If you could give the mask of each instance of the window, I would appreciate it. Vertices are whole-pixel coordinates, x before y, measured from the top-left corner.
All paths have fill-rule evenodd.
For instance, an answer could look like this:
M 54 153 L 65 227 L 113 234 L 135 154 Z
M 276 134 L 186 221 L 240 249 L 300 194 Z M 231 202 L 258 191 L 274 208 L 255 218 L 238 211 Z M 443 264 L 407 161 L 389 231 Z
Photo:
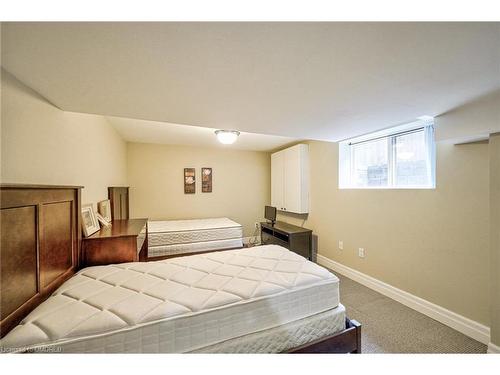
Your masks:
M 435 149 L 433 121 L 427 119 L 417 121 L 360 137 L 340 142 L 339 147 L 339 188 L 345 189 L 366 188 L 435 188 Z

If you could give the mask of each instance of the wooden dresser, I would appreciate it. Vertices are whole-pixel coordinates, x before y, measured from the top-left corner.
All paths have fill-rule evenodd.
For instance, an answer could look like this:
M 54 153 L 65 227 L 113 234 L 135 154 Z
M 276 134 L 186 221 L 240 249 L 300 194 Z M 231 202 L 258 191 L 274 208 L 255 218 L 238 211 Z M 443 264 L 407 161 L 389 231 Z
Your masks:
M 147 249 L 148 245 L 147 234 L 147 219 L 125 219 L 121 220 L 113 220 L 111 226 L 107 227 L 102 227 L 99 231 L 88 237 L 83 239 L 82 250 L 82 260 L 83 266 L 103 265 L 108 264 L 138 261 L 145 261 L 147 258 Z

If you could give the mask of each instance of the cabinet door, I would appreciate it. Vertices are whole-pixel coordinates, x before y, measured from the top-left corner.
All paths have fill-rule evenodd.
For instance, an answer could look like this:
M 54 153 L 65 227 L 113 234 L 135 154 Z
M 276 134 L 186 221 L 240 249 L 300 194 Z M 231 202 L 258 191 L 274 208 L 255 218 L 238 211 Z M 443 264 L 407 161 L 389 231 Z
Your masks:
M 309 191 L 308 182 L 308 146 L 304 144 L 300 144 L 285 150 L 284 175 L 284 202 L 283 202 L 285 211 L 296 213 L 307 213 L 308 211 Z
M 278 152 L 271 155 L 271 205 L 275 207 L 279 210 L 284 210 L 284 155 L 284 151 Z
M 295 212 L 301 212 L 301 187 L 302 183 L 301 178 L 301 160 L 300 149 L 296 146 L 285 150 L 284 175 L 284 188 L 285 192 L 284 207 L 286 211 Z

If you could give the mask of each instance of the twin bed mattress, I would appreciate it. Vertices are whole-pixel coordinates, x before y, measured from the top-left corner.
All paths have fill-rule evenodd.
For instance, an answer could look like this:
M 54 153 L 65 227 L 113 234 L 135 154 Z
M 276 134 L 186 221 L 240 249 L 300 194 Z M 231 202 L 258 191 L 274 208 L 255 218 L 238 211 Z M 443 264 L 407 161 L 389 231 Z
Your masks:
M 211 250 L 218 250 L 242 247 L 242 226 L 239 224 L 227 218 L 212 218 L 208 219 L 179 220 L 161 221 L 148 221 L 148 257 L 155 257 L 199 252 Z
M 4 352 L 34 350 L 60 352 L 161 352 L 165 353 L 204 352 L 272 352 L 283 351 L 343 329 L 346 311 L 339 303 L 338 278 L 325 269 L 286 249 L 275 245 L 267 245 L 253 248 L 203 254 L 144 263 L 137 262 L 85 268 L 66 282 L 47 300 L 30 313 L 24 320 L 0 341 L 0 347 Z

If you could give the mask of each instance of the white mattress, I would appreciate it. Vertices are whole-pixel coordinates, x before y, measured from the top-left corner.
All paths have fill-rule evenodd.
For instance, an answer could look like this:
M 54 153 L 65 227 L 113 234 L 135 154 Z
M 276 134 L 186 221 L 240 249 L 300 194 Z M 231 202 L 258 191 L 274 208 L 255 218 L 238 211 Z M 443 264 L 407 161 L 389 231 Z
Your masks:
M 326 336 L 332 335 L 345 329 L 345 322 L 346 314 L 345 307 L 340 303 L 336 308 L 289 323 L 265 330 L 232 339 L 192 351 L 192 353 L 276 353 L 285 352 Z
M 339 332 L 345 328 L 345 307 L 340 303 L 336 308 L 301 319 L 271 328 L 234 338 L 186 352 L 193 353 L 276 353 L 285 352 L 291 349 L 326 336 Z M 83 340 L 71 342 L 57 347 L 57 352 L 72 353 L 159 353 L 166 346 L 158 330 L 140 330 L 133 334 L 120 333 L 103 337 L 96 340 Z
M 148 257 L 171 255 L 182 253 L 195 252 L 210 250 L 217 250 L 238 247 L 242 247 L 242 226 L 239 224 L 227 218 L 211 218 L 207 219 L 180 220 L 162 221 L 152 221 L 148 222 Z
M 125 352 L 188 352 L 261 331 L 271 329 L 333 309 L 339 305 L 338 279 L 327 270 L 284 248 L 274 245 L 266 245 L 252 248 L 210 253 L 146 263 L 124 263 L 115 265 L 91 267 L 84 269 L 62 285 L 49 299 L 40 305 L 0 341 L 2 351 L 42 350 L 65 351 L 95 351 L 114 352 L 118 346 Z
M 148 257 L 152 258 L 162 256 L 183 254 L 200 252 L 213 250 L 234 249 L 243 247 L 243 243 L 241 237 L 236 239 L 232 239 L 212 241 L 202 242 L 186 243 L 169 245 L 148 247 Z

